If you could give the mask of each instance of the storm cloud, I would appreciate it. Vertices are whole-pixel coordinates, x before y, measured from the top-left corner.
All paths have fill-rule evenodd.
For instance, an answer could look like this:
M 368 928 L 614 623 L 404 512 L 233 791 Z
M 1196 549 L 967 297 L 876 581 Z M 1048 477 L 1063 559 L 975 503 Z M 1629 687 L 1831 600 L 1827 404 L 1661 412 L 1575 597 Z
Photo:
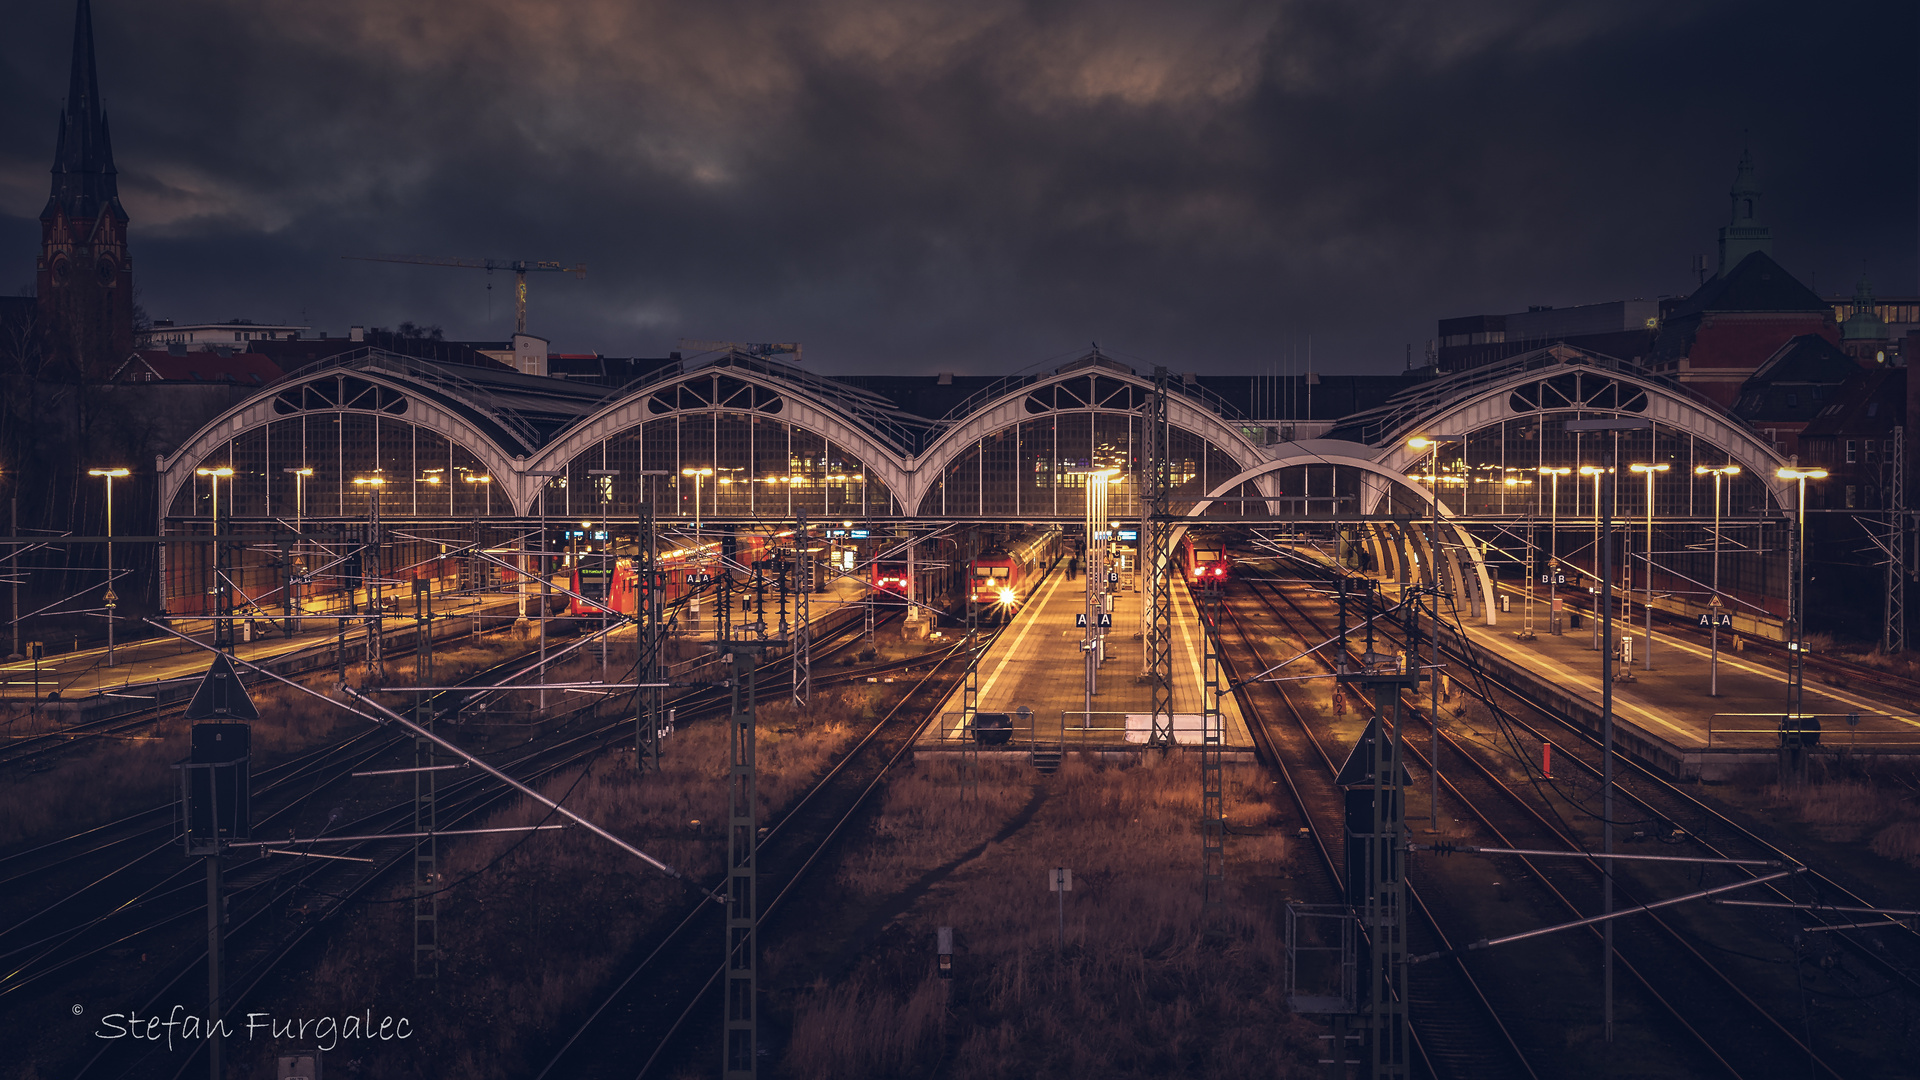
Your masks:
M 500 337 L 512 328 L 511 278 L 341 259 L 386 252 L 584 261 L 588 277 L 534 276 L 529 327 L 563 350 L 660 356 L 682 337 L 805 341 L 810 365 L 825 371 L 1009 371 L 1098 342 L 1119 356 L 1203 372 L 1263 369 L 1311 340 L 1319 370 L 1392 371 L 1433 336 L 1436 317 L 1688 291 L 1692 255 L 1711 252 L 1737 156 L 1752 146 L 1780 261 L 1830 293 L 1868 272 L 1886 294 L 1916 289 L 1915 6 L 1712 2 L 1184 3 L 845 0 L 691 3 L 468 1 L 96 0 L 98 52 L 143 304 L 154 317 L 302 322 L 339 334 L 350 324 L 439 323 L 451 337 Z M 72 0 L 13 5 L 0 66 L 0 287 L 29 282 L 70 41 Z

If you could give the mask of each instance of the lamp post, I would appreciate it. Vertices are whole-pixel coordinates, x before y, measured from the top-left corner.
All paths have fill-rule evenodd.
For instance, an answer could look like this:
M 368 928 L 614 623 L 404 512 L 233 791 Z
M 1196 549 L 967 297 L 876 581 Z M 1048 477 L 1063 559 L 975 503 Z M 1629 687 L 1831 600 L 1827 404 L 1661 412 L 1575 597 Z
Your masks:
M 476 475 L 468 474 L 461 477 L 465 483 L 483 485 L 482 489 L 485 493 L 485 512 L 487 517 L 491 517 L 491 504 L 490 495 L 492 479 L 490 475 Z
M 1653 670 L 1652 600 L 1653 586 L 1653 552 L 1654 480 L 1656 475 L 1670 470 L 1669 463 L 1634 463 L 1629 466 L 1631 472 L 1644 475 L 1646 482 L 1646 541 L 1644 553 L 1646 564 L 1645 580 L 1646 584 L 1645 599 L 1643 606 L 1645 630 L 1645 670 Z
M 1087 487 L 1085 518 L 1086 546 L 1084 628 L 1082 647 L 1085 665 L 1083 728 L 1091 726 L 1091 707 L 1097 687 L 1097 669 L 1102 656 L 1103 635 L 1099 627 L 1100 615 L 1104 613 L 1106 539 L 1108 535 L 1107 496 L 1109 480 L 1120 472 L 1117 468 L 1068 473 L 1084 478 Z
M 1593 579 L 1597 581 L 1601 578 L 1600 551 L 1601 523 L 1600 501 L 1601 493 L 1601 477 L 1612 470 L 1599 466 L 1583 465 L 1578 468 L 1579 475 L 1592 477 L 1594 485 L 1593 553 L 1594 565 Z M 1601 628 L 1599 624 L 1600 610 L 1596 599 L 1591 648 L 1597 652 L 1600 648 Z
M 1797 482 L 1795 513 L 1797 518 L 1794 540 L 1795 565 L 1790 570 L 1789 616 L 1791 623 L 1789 650 L 1788 707 L 1790 715 L 1798 717 L 1802 709 L 1804 657 L 1805 567 L 1806 480 L 1823 480 L 1829 475 L 1826 469 L 1787 467 L 1775 471 L 1778 478 Z
M 539 627 L 540 690 L 537 706 L 544 711 L 545 701 L 547 619 L 551 586 L 550 576 L 546 558 L 546 544 L 548 536 L 548 497 L 552 478 L 566 476 L 565 470 L 530 470 L 527 475 L 542 479 L 539 497 L 541 525 L 539 547 L 535 565 L 540 582 Z
M 713 476 L 715 469 L 708 467 L 702 468 L 685 468 L 681 469 L 681 475 L 694 478 L 696 499 L 695 512 L 695 527 L 696 545 L 701 532 L 701 504 L 702 482 L 703 478 Z
M 1413 450 L 1430 449 L 1430 485 L 1432 504 L 1432 519 L 1430 557 L 1432 582 L 1434 670 L 1431 676 L 1430 743 L 1430 831 L 1438 832 L 1438 794 L 1440 755 L 1440 703 L 1439 672 L 1441 652 L 1439 630 L 1442 581 L 1440 558 L 1441 530 L 1441 513 L 1437 476 L 1437 460 L 1439 445 L 1444 442 L 1459 442 L 1464 447 L 1466 435 L 1431 435 L 1411 437 L 1406 444 Z M 1463 488 L 1463 512 L 1465 508 L 1465 492 Z
M 614 603 L 613 588 L 614 572 L 613 534 L 609 504 L 612 499 L 613 478 L 620 475 L 620 469 L 591 469 L 587 472 L 592 476 L 602 504 L 601 520 L 608 526 L 601 562 L 601 590 L 598 599 L 602 605 L 601 618 L 600 656 L 602 664 L 602 683 L 608 680 L 608 639 L 607 626 L 609 618 L 608 608 Z M 587 538 L 590 547 L 592 537 Z
M 1617 482 L 1608 485 L 1608 502 L 1601 504 L 1599 476 L 1615 470 L 1583 465 L 1580 472 L 1585 476 L 1591 468 L 1595 477 L 1596 534 L 1603 546 L 1596 547 L 1596 563 L 1601 571 L 1601 593 L 1595 613 L 1600 623 L 1603 767 L 1602 772 L 1602 828 L 1604 853 L 1612 855 L 1614 846 L 1614 736 L 1613 713 L 1611 536 L 1613 512 L 1617 503 Z M 1610 868 L 1602 872 L 1603 913 L 1609 916 L 1603 928 L 1603 1039 L 1610 1044 L 1614 1039 L 1613 957 L 1614 953 L 1613 880 Z M 1650 430 L 1653 424 L 1648 419 L 1600 418 L 1568 421 L 1564 430 L 1575 432 Z
M 106 586 L 103 600 L 107 611 L 107 667 L 115 666 L 114 612 L 117 605 L 117 598 L 113 585 L 114 574 L 113 529 L 113 480 L 131 475 L 127 468 L 89 469 L 89 475 L 104 478 L 106 482 L 106 517 L 107 539 Z
M 224 587 L 220 580 L 220 523 L 218 489 L 219 480 L 223 478 L 231 479 L 235 472 L 231 467 L 196 468 L 196 476 L 208 477 L 211 485 L 213 534 L 213 558 L 211 566 L 213 591 L 216 597 L 214 627 L 214 634 L 217 646 L 231 651 L 231 623 L 227 616 L 226 605 L 219 601 L 224 595 Z
M 311 467 L 283 467 L 282 472 L 293 476 L 296 484 L 296 532 L 295 555 L 296 560 L 304 559 L 304 540 L 299 538 L 304 534 L 304 481 L 315 473 Z M 295 624 L 291 618 L 288 623 L 288 634 L 292 635 Z M 289 574 L 290 584 L 293 576 Z
M 1539 474 L 1550 477 L 1551 490 L 1548 569 L 1550 634 L 1558 635 L 1562 633 L 1557 603 L 1557 488 L 1560 477 L 1570 475 L 1573 471 L 1571 467 L 1542 467 L 1537 470 Z
M 1722 604 L 1720 593 L 1721 520 L 1722 510 L 1723 480 L 1727 477 L 1737 475 L 1742 471 L 1739 466 L 1730 464 L 1722 467 L 1695 466 L 1695 475 L 1712 475 L 1714 482 L 1714 524 L 1710 610 L 1709 616 L 1711 645 L 1710 664 L 1710 696 L 1717 697 L 1718 637 Z
M 379 588 L 382 567 L 380 558 L 382 541 L 379 530 L 380 497 L 388 479 L 378 474 L 353 478 L 352 484 L 367 489 L 369 517 L 368 535 L 362 558 L 361 575 L 365 586 L 367 605 L 367 679 L 369 686 L 384 678 L 384 659 L 382 650 L 383 604 Z

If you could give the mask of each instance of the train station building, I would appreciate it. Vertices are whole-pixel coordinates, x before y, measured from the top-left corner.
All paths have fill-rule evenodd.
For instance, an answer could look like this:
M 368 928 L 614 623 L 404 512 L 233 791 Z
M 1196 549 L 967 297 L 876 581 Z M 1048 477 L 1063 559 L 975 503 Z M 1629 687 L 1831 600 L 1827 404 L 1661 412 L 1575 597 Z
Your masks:
M 670 542 L 712 532 L 790 530 L 800 518 L 870 541 L 925 541 L 924 564 L 938 567 L 940 547 L 971 531 L 990 537 L 1041 523 L 1077 529 L 1086 518 L 1087 474 L 1107 470 L 1108 517 L 1122 527 L 1141 521 L 1155 377 L 1094 350 L 1044 373 L 1003 378 L 823 376 L 778 358 L 730 351 L 668 361 L 623 388 L 521 373 L 501 364 L 450 363 L 363 347 L 307 363 L 224 411 L 157 464 L 161 534 L 184 541 L 166 545 L 162 603 L 171 615 L 205 614 L 211 589 L 206 538 L 220 524 L 252 536 L 234 582 L 246 597 L 277 593 L 293 561 L 271 533 L 353 536 L 376 512 L 394 550 L 386 567 L 428 565 L 437 546 L 574 532 L 582 548 L 628 535 L 647 504 Z M 1616 583 L 1645 591 L 1645 543 L 1652 538 L 1654 603 L 1682 608 L 1707 601 L 1716 515 L 1721 523 L 1720 583 L 1754 633 L 1777 634 L 1787 595 L 1785 541 L 1798 490 L 1775 474 L 1788 461 L 1730 411 L 1677 382 L 1597 353 L 1555 344 L 1447 376 L 1313 377 L 1312 387 L 1256 377 L 1165 375 L 1173 515 L 1316 539 L 1342 559 L 1405 582 L 1425 577 L 1431 536 L 1440 536 L 1441 564 L 1474 621 L 1499 624 L 1493 582 L 1560 560 L 1582 593 L 1595 569 L 1596 497 L 1616 477 Z M 1570 420 L 1619 419 L 1642 426 L 1603 433 L 1568 431 Z

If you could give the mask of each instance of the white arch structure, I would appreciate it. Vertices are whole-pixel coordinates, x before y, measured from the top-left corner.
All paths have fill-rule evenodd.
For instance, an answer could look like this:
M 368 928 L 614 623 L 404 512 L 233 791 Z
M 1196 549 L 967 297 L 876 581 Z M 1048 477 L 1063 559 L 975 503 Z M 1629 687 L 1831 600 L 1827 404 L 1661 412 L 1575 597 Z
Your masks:
M 841 411 L 811 395 L 806 388 L 744 367 L 717 367 L 689 372 L 635 389 L 566 431 L 563 436 L 521 465 L 513 477 L 515 506 L 525 512 L 538 492 L 542 480 L 528 472 L 564 469 L 577 457 L 601 441 L 613 438 L 642 424 L 682 416 L 744 411 L 715 405 L 683 408 L 657 413 L 649 411 L 653 394 L 692 379 L 718 375 L 749 384 L 781 396 L 779 412 L 757 414 L 764 420 L 787 423 L 827 439 L 857 455 L 864 467 L 898 497 L 911 481 L 899 451 L 885 445 L 853 423 Z
M 1423 487 L 1409 482 L 1406 475 L 1375 459 L 1377 448 L 1347 440 L 1320 439 L 1281 444 L 1278 453 L 1215 487 L 1188 512 L 1188 518 L 1199 519 L 1215 502 L 1241 485 L 1266 479 L 1286 468 L 1309 465 L 1345 466 L 1360 472 L 1364 480 L 1360 513 L 1376 514 L 1394 485 L 1416 495 L 1432 512 L 1437 497 Z M 1450 527 L 1457 541 L 1454 551 L 1467 551 L 1478 595 L 1477 604 L 1487 625 L 1497 625 L 1497 614 L 1491 577 L 1487 569 L 1483 551 L 1444 502 L 1437 503 L 1441 520 Z M 1456 595 L 1461 595 L 1465 579 L 1456 561 L 1448 568 L 1454 579 Z M 1262 495 L 1271 495 L 1270 488 L 1262 484 Z
M 515 463 L 490 436 L 463 417 L 433 401 L 421 388 L 372 368 L 329 365 L 301 376 L 276 382 L 217 416 L 171 454 L 158 457 L 155 468 L 160 478 L 159 516 L 164 521 L 179 490 L 193 477 L 193 467 L 242 434 L 273 422 L 298 419 L 302 414 L 353 412 L 378 417 L 385 422 L 411 424 L 444 437 L 471 452 L 495 477 L 518 476 Z M 318 409 L 282 414 L 276 411 L 275 402 L 281 393 L 345 374 L 402 395 L 407 401 L 406 413 L 397 415 L 373 410 L 350 409 Z
M 1504 421 L 1575 411 L 1591 415 L 1651 420 L 1658 429 L 1689 434 L 1726 452 L 1733 461 L 1762 482 L 1778 506 L 1791 510 L 1796 493 L 1793 483 L 1777 478 L 1776 469 L 1788 463 L 1765 441 L 1711 408 L 1675 394 L 1671 387 L 1627 372 L 1576 362 L 1557 367 L 1521 369 L 1466 396 L 1448 403 L 1402 434 L 1465 435 Z M 1515 390 L 1576 369 L 1646 392 L 1647 406 L 1643 411 L 1586 407 L 1560 407 L 1514 410 L 1511 399 Z M 1378 449 L 1380 463 L 1405 474 L 1428 452 L 1410 448 L 1398 436 Z M 1577 350 L 1557 346 L 1552 352 L 1566 361 L 1587 356 Z
M 1064 370 L 1046 378 L 1015 387 L 967 415 L 962 422 L 944 432 L 925 452 L 909 460 L 911 487 L 899 488 L 901 504 L 910 516 L 916 512 L 920 502 L 958 458 L 983 440 L 1024 422 L 1055 416 L 1104 413 L 1140 417 L 1141 411 L 1093 407 L 1051 409 L 1041 413 L 1026 412 L 1025 401 L 1033 393 L 1062 383 L 1087 379 L 1090 375 L 1108 378 L 1153 392 L 1154 382 L 1119 368 L 1097 363 Z M 1261 450 L 1221 417 L 1180 393 L 1168 394 L 1168 422 L 1229 452 L 1237 462 L 1260 461 Z M 1270 493 L 1263 483 L 1262 494 Z

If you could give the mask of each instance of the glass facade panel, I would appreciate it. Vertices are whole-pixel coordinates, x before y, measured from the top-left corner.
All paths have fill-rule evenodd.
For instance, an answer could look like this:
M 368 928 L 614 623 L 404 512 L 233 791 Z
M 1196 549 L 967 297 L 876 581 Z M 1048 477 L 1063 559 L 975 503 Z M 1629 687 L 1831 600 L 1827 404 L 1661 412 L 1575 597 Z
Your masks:
M 1092 470 L 1117 470 L 1108 482 L 1108 508 L 1113 520 L 1135 520 L 1141 512 L 1145 466 L 1145 434 L 1138 414 L 1076 412 L 1027 420 L 981 439 L 957 456 L 930 486 L 917 511 L 921 515 L 1075 519 L 1085 514 L 1085 478 L 1079 474 Z M 1192 433 L 1175 428 L 1172 509 L 1183 514 L 1214 485 L 1236 476 L 1244 467 L 1232 454 Z M 1227 502 L 1208 511 L 1215 516 L 1237 516 L 1242 506 Z M 1248 503 L 1244 512 L 1259 515 L 1265 512 L 1258 503 Z M 1252 484 L 1246 484 L 1240 494 L 1257 494 Z

